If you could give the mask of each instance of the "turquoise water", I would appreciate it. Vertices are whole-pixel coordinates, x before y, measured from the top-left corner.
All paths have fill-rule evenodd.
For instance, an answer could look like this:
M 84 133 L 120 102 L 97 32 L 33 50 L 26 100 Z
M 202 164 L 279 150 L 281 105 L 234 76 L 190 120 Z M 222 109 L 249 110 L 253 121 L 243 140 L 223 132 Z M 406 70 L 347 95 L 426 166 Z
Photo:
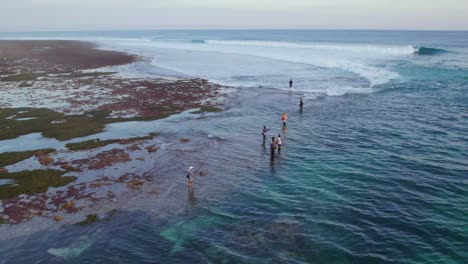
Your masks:
M 1 263 L 188 263 L 468 263 L 468 125 L 468 33 L 462 32 L 247 31 L 143 32 L 59 33 L 32 37 L 63 37 L 93 39 L 108 47 L 138 52 L 150 58 L 149 62 L 121 69 L 131 73 L 159 74 L 202 77 L 239 87 L 239 92 L 229 102 L 225 111 L 201 120 L 188 120 L 162 129 L 176 136 L 187 135 L 200 142 L 199 149 L 187 160 L 172 160 L 170 165 L 155 167 L 155 172 L 168 175 L 176 167 L 181 171 L 192 162 L 208 161 L 202 165 L 208 176 L 197 178 L 194 192 L 187 192 L 183 184 L 175 184 L 174 197 L 183 201 L 165 213 L 138 211 L 118 211 L 109 221 L 86 227 L 73 226 L 0 242 Z M 271 128 L 270 137 L 281 132 L 285 147 L 275 160 L 270 161 L 268 149 L 261 145 L 261 128 L 264 124 Z M 50 248 L 64 248 L 66 259 L 47 253 Z M 288 125 L 284 130 L 280 120 L 282 112 L 288 112 Z M 430 48 L 429 55 L 413 54 L 421 47 Z M 293 90 L 285 87 L 292 74 L 296 82 Z M 303 112 L 298 109 L 299 98 L 306 98 Z M 176 183 L 184 182 L 183 174 L 173 176 Z

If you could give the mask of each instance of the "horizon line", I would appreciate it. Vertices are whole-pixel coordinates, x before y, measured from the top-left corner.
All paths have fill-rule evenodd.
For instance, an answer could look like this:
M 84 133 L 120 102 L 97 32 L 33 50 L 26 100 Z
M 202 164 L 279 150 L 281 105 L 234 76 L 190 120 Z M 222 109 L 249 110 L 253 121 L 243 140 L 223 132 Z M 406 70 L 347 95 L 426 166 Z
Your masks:
M 88 30 L 84 29 L 68 30 L 56 30 L 18 31 L 0 31 L 0 34 L 37 33 L 62 33 L 85 32 L 108 32 L 131 31 L 285 31 L 289 30 L 294 31 L 390 31 L 403 31 L 412 32 L 410 31 L 419 32 L 468 32 L 468 29 L 363 29 L 338 29 L 304 28 L 204 28 L 190 29 L 191 28 L 184 29 L 176 29 L 163 28 L 159 29 L 96 29 Z

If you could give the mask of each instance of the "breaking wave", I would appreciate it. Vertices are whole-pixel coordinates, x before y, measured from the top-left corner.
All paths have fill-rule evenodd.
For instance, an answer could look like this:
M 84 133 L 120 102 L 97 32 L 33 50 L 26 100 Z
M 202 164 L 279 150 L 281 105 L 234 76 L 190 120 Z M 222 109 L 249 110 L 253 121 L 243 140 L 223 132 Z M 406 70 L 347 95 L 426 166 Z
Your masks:
M 217 45 L 240 46 L 260 47 L 273 48 L 285 48 L 308 49 L 345 52 L 347 51 L 352 52 L 363 52 L 384 54 L 397 55 L 409 55 L 415 52 L 415 50 L 412 45 L 404 46 L 394 46 L 374 45 L 352 44 L 336 44 L 310 43 L 312 42 L 306 43 L 285 42 L 275 41 L 248 41 L 226 40 L 203 40 L 201 43 Z
M 207 42 L 204 40 L 198 39 L 195 39 L 191 40 L 191 43 L 198 44 L 204 44 Z
M 449 51 L 442 49 L 433 48 L 425 47 L 418 47 L 420 48 L 416 48 L 414 53 L 418 55 L 437 55 L 442 54 L 450 52 Z

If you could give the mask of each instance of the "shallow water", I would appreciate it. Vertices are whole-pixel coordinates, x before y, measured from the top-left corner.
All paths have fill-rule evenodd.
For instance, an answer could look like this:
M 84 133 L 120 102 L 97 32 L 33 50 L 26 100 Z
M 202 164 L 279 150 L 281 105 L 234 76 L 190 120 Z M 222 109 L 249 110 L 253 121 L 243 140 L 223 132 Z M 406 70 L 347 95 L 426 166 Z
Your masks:
M 152 210 L 120 210 L 108 221 L 85 227 L 69 226 L 7 241 L 0 241 L 0 263 L 116 262 L 121 263 L 208 263 L 466 263 L 468 243 L 468 97 L 468 69 L 461 62 L 467 55 L 466 33 L 397 33 L 361 32 L 347 38 L 340 33 L 321 32 L 323 41 L 341 43 L 346 39 L 359 43 L 377 45 L 419 45 L 413 39 L 457 52 L 426 57 L 409 55 L 388 58 L 367 56 L 365 69 L 376 68 L 378 74 L 391 72 L 383 84 L 371 85 L 372 81 L 355 72 L 319 66 L 307 66 L 312 81 L 320 87 L 327 87 L 334 93 L 328 94 L 308 86 L 287 91 L 280 86 L 264 85 L 262 75 L 251 74 L 249 81 L 255 84 L 244 88 L 228 103 L 227 110 L 199 120 L 185 119 L 175 123 L 161 124 L 160 130 L 175 137 L 190 137 L 197 147 L 182 151 L 179 159 L 165 160 L 154 167 L 155 178 L 168 190 L 161 198 L 165 203 Z M 264 124 L 270 128 L 269 136 L 282 134 L 284 147 L 281 154 L 271 163 L 267 148 L 261 145 L 261 128 Z M 210 58 L 202 64 L 215 68 L 236 58 L 236 66 L 248 71 L 254 59 L 229 52 L 228 59 Z M 199 164 L 208 175 L 197 177 L 194 192 L 187 192 L 182 169 L 191 164 Z M 338 93 L 332 88 L 345 81 L 359 91 Z M 49 248 L 59 248 L 61 253 L 80 252 L 67 260 L 48 253 Z M 195 71 L 190 64 L 191 56 L 185 61 L 178 57 L 172 63 L 186 70 Z M 144 51 L 163 58 L 168 48 L 152 47 Z M 183 39 L 204 39 L 204 32 L 187 32 Z M 303 65 L 289 62 L 271 71 L 294 65 L 292 69 L 304 70 Z M 288 112 L 288 125 L 284 130 L 280 120 L 282 112 Z M 298 109 L 299 97 L 307 96 L 303 112 Z M 263 56 L 257 63 L 263 67 L 266 63 Z M 219 36 L 215 34 L 217 40 L 230 34 L 225 32 Z M 285 40 L 271 36 L 270 41 Z M 205 56 L 212 51 L 202 51 Z

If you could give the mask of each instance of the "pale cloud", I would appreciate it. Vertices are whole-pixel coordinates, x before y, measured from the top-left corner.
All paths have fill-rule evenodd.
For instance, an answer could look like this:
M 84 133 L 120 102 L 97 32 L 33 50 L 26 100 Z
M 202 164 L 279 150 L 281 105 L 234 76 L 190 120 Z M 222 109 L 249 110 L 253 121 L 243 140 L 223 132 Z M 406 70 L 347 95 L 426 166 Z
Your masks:
M 75 30 L 128 29 L 189 29 L 212 28 L 293 28 L 332 29 L 438 29 L 468 30 L 468 0 L 320 0 L 158 0 L 30 0 L 3 0 L 0 9 L 0 31 Z

